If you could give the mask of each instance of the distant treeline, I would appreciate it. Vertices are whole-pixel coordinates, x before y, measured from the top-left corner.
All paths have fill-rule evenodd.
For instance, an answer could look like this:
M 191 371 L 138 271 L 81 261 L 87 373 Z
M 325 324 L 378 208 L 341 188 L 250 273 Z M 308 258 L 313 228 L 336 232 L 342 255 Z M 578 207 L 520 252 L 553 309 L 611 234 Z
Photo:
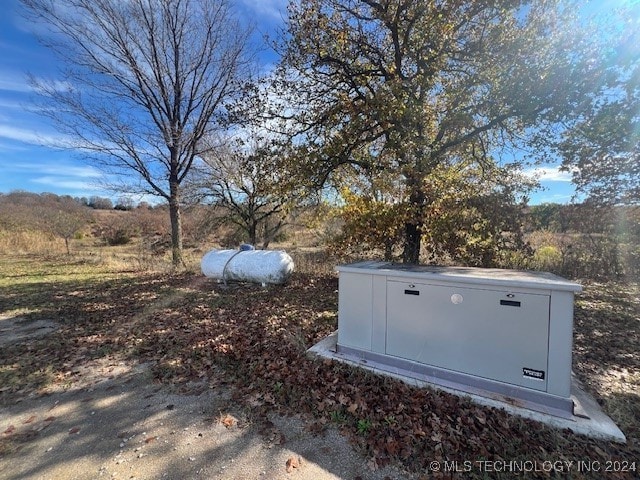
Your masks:
M 154 208 L 147 202 L 136 202 L 132 199 L 128 197 L 119 197 L 114 202 L 111 198 L 98 196 L 80 197 L 75 197 L 68 195 L 59 195 L 47 192 L 41 193 L 36 193 L 18 190 L 7 193 L 0 192 L 0 202 L 6 202 L 27 205 L 32 205 L 46 203 L 59 203 L 62 201 L 71 201 L 80 206 L 85 206 L 97 210 L 121 210 L 125 211 L 137 208 Z
M 556 233 L 566 233 L 599 234 L 614 233 L 621 234 L 636 239 L 640 238 L 640 205 L 611 206 L 586 203 L 578 204 L 567 204 L 545 203 L 527 207 L 526 216 L 525 231 L 530 232 L 544 230 Z
M 640 278 L 640 206 L 604 206 L 587 203 L 565 205 L 549 203 L 524 207 L 513 220 L 522 239 L 519 247 L 510 249 L 490 244 L 484 250 L 495 247 L 497 251 L 492 264 L 487 265 L 469 260 L 452 249 L 425 256 L 427 263 L 526 269 L 550 271 L 570 278 L 617 279 L 636 281 Z M 45 243 L 54 239 L 63 239 L 68 253 L 71 240 L 88 236 L 97 239 L 104 245 L 122 245 L 136 239 L 147 250 L 153 253 L 166 250 L 170 244 L 170 232 L 166 214 L 167 205 L 152 206 L 144 202 L 136 203 L 121 198 L 114 203 L 108 198 L 94 196 L 86 198 L 16 191 L 0 195 L 0 250 L 32 252 L 36 241 L 43 243 L 42 250 L 49 248 Z M 388 253 L 379 247 L 357 243 L 341 249 L 346 224 L 339 206 L 326 204 L 304 207 L 303 212 L 292 212 L 283 220 L 276 241 L 284 241 L 288 238 L 308 238 L 312 247 L 326 250 L 334 262 L 346 262 L 361 258 L 381 258 Z M 250 231 L 225 207 L 216 203 L 208 205 L 192 205 L 185 210 L 182 218 L 187 246 L 216 245 L 232 247 L 250 240 Z M 470 236 L 459 249 L 464 253 L 475 246 Z M 510 235 L 504 231 L 497 237 Z M 452 230 L 452 236 L 460 232 Z

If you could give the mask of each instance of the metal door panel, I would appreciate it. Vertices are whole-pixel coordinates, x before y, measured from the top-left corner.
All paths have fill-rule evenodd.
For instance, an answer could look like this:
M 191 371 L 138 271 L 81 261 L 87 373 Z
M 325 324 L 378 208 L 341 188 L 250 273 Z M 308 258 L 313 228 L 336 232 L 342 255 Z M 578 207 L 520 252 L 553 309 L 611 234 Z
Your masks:
M 338 325 L 339 325 L 338 341 L 340 345 L 362 349 L 367 351 L 371 350 L 372 328 L 372 294 L 373 276 L 361 274 L 344 274 L 340 276 Z
M 549 324 L 549 296 L 477 288 L 459 287 L 452 285 L 420 284 L 389 280 L 387 284 L 387 320 L 386 353 L 395 356 L 442 368 L 540 390 L 546 392 Z

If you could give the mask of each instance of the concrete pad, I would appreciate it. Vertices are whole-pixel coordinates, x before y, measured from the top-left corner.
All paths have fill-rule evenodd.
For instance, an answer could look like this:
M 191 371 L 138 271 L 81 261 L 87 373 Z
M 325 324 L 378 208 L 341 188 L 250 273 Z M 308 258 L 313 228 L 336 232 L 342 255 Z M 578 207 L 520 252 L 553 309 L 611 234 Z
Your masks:
M 587 393 L 577 378 L 572 374 L 571 397 L 575 405 L 573 415 L 560 414 L 537 404 L 528 404 L 520 399 L 512 398 L 477 388 L 436 378 L 428 378 L 395 366 L 386 365 L 382 362 L 367 360 L 352 354 L 337 351 L 336 347 L 338 331 L 336 331 L 309 349 L 309 354 L 350 364 L 380 374 L 399 379 L 411 385 L 419 387 L 431 387 L 460 396 L 466 396 L 478 404 L 502 409 L 511 414 L 538 421 L 557 428 L 570 430 L 590 437 L 626 443 L 626 437 L 613 421 L 605 414 L 592 396 Z

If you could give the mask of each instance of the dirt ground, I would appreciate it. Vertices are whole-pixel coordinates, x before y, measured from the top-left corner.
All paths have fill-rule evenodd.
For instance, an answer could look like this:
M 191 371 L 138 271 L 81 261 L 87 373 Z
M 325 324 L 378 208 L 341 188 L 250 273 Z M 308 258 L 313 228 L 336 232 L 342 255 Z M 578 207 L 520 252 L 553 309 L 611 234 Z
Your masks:
M 192 394 L 180 395 L 153 383 L 146 367 L 104 363 L 90 365 L 78 373 L 79 379 L 71 389 L 21 401 L 0 411 L 0 431 L 3 454 L 0 458 L 0 479 L 230 479 L 409 479 L 411 475 L 391 469 L 374 471 L 334 428 L 318 435 L 308 432 L 300 418 L 273 415 L 268 419 L 252 419 L 248 413 L 236 409 L 225 388 L 210 389 L 203 385 L 192 385 Z

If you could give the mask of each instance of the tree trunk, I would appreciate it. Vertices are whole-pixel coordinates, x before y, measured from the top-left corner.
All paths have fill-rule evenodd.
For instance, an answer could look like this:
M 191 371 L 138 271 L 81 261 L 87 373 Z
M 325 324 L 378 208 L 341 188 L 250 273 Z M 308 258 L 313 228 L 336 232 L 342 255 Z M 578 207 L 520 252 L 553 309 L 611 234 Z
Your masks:
M 177 180 L 171 178 L 170 183 L 170 196 L 169 203 L 171 227 L 172 253 L 172 259 L 173 267 L 177 268 L 184 265 L 183 254 L 183 248 L 182 231 L 181 216 L 179 192 L 179 185 Z
M 252 221 L 249 226 L 248 231 L 249 238 L 249 242 L 251 245 L 256 246 L 257 244 L 257 223 L 254 221 Z
M 403 263 L 410 264 L 418 264 L 420 255 L 421 243 L 421 225 L 415 222 L 413 223 L 405 223 L 405 236 L 403 253 L 402 257 L 403 259 Z
M 407 179 L 407 185 L 410 189 L 409 201 L 410 207 L 413 211 L 409 221 L 405 223 L 405 232 L 404 247 L 402 257 L 403 263 L 412 264 L 418 264 L 420 255 L 424 208 L 426 203 L 426 196 L 423 187 L 423 179 L 421 175 L 416 172 L 413 172 Z
M 392 241 L 388 241 L 386 242 L 385 243 L 385 249 L 384 260 L 387 261 L 391 261 L 393 258 L 393 243 Z

